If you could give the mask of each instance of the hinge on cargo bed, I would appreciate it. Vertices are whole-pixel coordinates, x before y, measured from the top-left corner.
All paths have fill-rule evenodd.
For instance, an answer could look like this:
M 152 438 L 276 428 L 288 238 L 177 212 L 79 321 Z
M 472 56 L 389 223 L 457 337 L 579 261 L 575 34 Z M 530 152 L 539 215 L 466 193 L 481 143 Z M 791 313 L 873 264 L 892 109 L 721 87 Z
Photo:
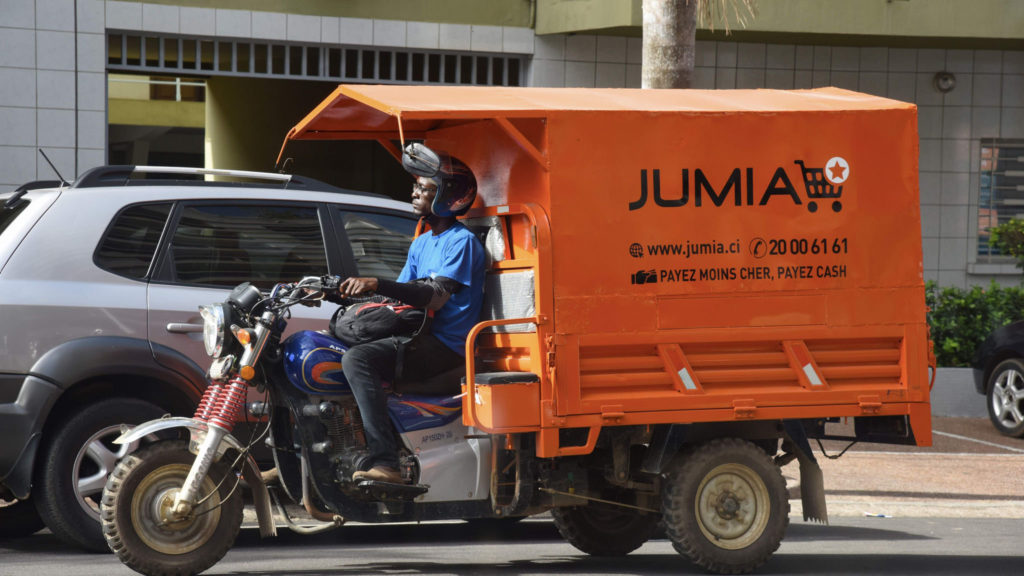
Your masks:
M 626 416 L 622 405 L 601 405 L 601 416 L 603 421 L 608 422 L 614 422 L 620 420 Z
M 862 413 L 869 414 L 874 414 L 879 412 L 882 406 L 882 402 L 879 396 L 875 395 L 863 395 L 858 397 L 858 403 Z
M 739 399 L 733 401 L 734 413 L 736 419 L 749 419 L 754 418 L 757 408 L 753 399 Z

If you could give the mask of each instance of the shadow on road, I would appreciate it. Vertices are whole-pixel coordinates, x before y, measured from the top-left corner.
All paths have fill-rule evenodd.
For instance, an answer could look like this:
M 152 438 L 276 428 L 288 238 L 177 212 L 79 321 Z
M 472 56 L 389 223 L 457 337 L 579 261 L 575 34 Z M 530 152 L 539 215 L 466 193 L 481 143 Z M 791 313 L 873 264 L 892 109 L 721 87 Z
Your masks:
M 834 541 L 897 541 L 934 540 L 939 538 L 897 530 L 877 528 L 846 526 L 829 526 L 807 523 L 791 523 L 786 532 L 785 542 Z
M 389 543 L 459 545 L 467 543 L 520 543 L 534 541 L 563 541 L 552 522 L 545 520 L 527 520 L 515 524 L 457 523 L 382 525 L 352 524 L 318 535 L 300 535 L 286 529 L 280 529 L 277 538 L 262 540 L 255 530 L 243 530 L 234 547 L 263 547 L 279 545 L 288 546 L 305 543 L 312 545 L 328 545 L 335 542 L 343 542 L 348 545 L 376 545 Z M 829 541 L 896 541 L 935 540 L 929 536 L 882 528 L 843 526 L 831 526 L 795 522 L 790 524 L 786 534 L 786 542 Z
M 674 554 L 635 554 L 625 557 L 604 558 L 584 556 L 547 556 L 530 559 L 498 562 L 446 562 L 442 563 L 410 561 L 376 562 L 343 566 L 332 569 L 263 572 L 247 571 L 248 576 L 331 576 L 408 574 L 429 575 L 461 575 L 583 574 L 596 576 L 706 574 L 703 569 Z M 757 575 L 807 574 L 914 575 L 1018 574 L 1020 558 L 1006 557 L 883 555 L 861 556 L 835 555 L 793 555 L 775 555 L 766 565 L 755 571 Z
M 562 541 L 561 537 L 551 521 L 525 520 L 521 522 L 505 524 L 482 522 L 433 523 L 413 524 L 351 524 L 319 535 L 301 535 L 286 529 L 279 529 L 277 538 L 260 539 L 257 530 L 243 530 L 234 547 L 265 547 L 276 542 L 287 545 L 305 542 L 322 545 L 341 541 L 349 545 L 359 544 L 372 545 L 400 542 L 404 544 L 432 544 L 461 545 L 467 543 L 497 542 L 518 543 L 533 541 Z
M 755 572 L 759 575 L 809 574 L 899 575 L 903 576 L 926 575 L 953 575 L 960 576 L 972 574 L 999 575 L 1020 574 L 1020 558 L 1011 556 L 957 556 L 889 554 L 879 555 L 828 555 L 776 554 L 765 566 Z

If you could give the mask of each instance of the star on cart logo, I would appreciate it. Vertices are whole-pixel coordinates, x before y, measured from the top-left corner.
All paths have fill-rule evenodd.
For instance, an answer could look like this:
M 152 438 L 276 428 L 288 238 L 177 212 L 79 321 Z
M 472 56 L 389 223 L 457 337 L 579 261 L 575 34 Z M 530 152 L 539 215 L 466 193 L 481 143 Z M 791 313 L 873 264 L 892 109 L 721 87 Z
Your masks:
M 842 184 L 848 179 L 850 172 L 849 164 L 844 158 L 836 156 L 829 159 L 826 163 L 826 177 L 832 184 Z
M 716 206 L 764 206 L 771 202 L 788 201 L 798 206 L 805 205 L 811 213 L 817 212 L 820 203 L 830 206 L 833 212 L 841 212 L 843 185 L 851 175 L 850 163 L 842 156 L 831 156 L 823 165 L 814 163 L 809 167 L 801 158 L 792 162 L 800 167 L 799 178 L 791 178 L 785 166 L 778 166 L 766 173 L 751 167 L 736 167 L 726 173 L 711 173 L 699 168 L 681 168 L 681 179 L 667 178 L 663 187 L 661 169 L 640 169 L 639 197 L 629 202 L 629 211 L 639 210 L 647 205 L 650 197 L 656 207 L 666 208 Z M 798 185 L 802 181 L 804 197 L 798 192 Z

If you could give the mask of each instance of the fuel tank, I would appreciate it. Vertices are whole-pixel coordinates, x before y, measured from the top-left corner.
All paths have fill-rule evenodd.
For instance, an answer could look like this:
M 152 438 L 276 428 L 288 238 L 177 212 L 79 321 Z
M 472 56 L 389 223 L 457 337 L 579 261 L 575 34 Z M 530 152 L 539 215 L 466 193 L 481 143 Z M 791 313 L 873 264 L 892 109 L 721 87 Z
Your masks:
M 287 377 L 294 386 L 311 395 L 334 395 L 351 393 L 342 369 L 342 358 L 348 347 L 334 337 L 315 331 L 300 331 L 287 338 L 282 345 L 284 356 L 284 366 Z

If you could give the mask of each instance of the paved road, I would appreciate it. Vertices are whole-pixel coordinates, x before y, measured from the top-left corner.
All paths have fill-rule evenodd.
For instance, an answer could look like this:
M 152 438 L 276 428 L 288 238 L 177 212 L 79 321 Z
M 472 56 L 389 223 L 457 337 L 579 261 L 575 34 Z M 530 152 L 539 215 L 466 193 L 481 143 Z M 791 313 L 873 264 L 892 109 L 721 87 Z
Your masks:
M 421 575 L 665 575 L 705 573 L 676 554 L 667 540 L 653 540 L 629 556 L 621 558 L 597 558 L 584 555 L 562 541 L 549 519 L 530 519 L 501 530 L 482 530 L 461 522 L 394 526 L 348 525 L 331 533 L 305 538 L 286 531 L 276 539 L 261 542 L 254 530 L 247 530 L 224 560 L 205 574 L 216 575 L 284 576 Z M 781 548 L 757 574 L 959 575 L 968 574 L 1003 575 L 1019 574 L 1022 561 L 1020 534 L 1024 521 L 1002 519 L 892 518 L 842 517 L 828 526 L 793 521 Z M 116 576 L 134 574 L 110 556 L 80 553 L 59 545 L 49 534 L 0 545 L 0 576 L 50 576 L 54 574 L 72 574 L 76 576 Z
M 986 419 L 935 419 L 933 446 L 927 448 L 858 444 L 836 461 L 818 456 L 823 468 L 831 523 L 827 526 L 802 522 L 799 499 L 792 500 L 791 526 L 779 552 L 758 574 L 885 574 L 889 575 L 1020 574 L 1024 563 L 1024 440 L 1005 438 L 996 433 Z M 322 536 L 302 537 L 283 529 L 279 538 L 261 542 L 254 530 L 244 530 L 237 546 L 209 574 L 233 574 L 297 576 L 375 574 L 494 574 L 519 576 L 557 574 L 702 574 L 675 554 L 667 540 L 654 540 L 624 559 L 589 558 L 562 541 L 548 518 L 532 518 L 501 531 L 481 529 L 459 522 L 393 526 L 351 524 Z M 64 573 L 79 576 L 113 576 L 132 573 L 112 556 L 84 554 L 60 544 L 46 531 L 26 539 L 0 542 L 0 576 L 47 576 Z M 827 441 L 826 451 L 836 454 L 845 446 Z M 795 481 L 796 469 L 792 464 L 783 471 Z

